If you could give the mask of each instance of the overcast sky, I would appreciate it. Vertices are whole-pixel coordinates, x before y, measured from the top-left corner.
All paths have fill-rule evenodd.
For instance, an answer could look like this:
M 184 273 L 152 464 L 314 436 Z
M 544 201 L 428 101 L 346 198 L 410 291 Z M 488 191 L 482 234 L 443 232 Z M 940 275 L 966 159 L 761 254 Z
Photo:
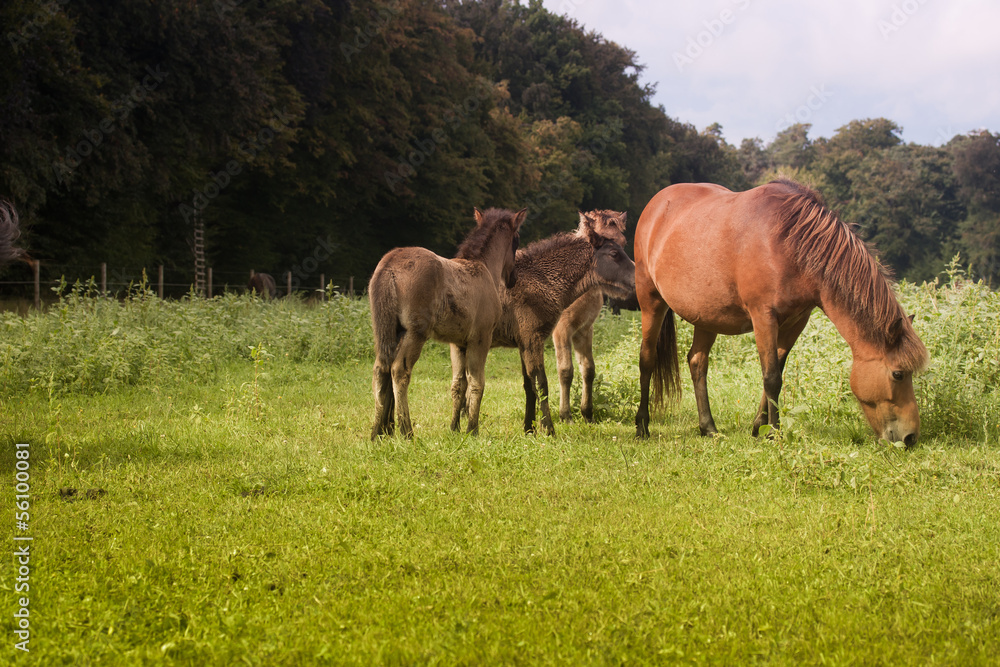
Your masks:
M 640 81 L 656 85 L 655 103 L 663 106 L 668 115 L 702 129 L 718 121 L 728 142 L 737 146 L 746 137 L 759 137 L 767 144 L 789 121 L 812 123 L 811 138 L 829 137 L 850 120 L 885 116 L 902 126 L 904 141 L 939 146 L 956 134 L 982 128 L 1000 132 L 1000 1 L 996 0 L 646 0 L 543 0 L 546 9 L 575 18 L 583 27 L 636 52 L 638 62 L 646 66 Z

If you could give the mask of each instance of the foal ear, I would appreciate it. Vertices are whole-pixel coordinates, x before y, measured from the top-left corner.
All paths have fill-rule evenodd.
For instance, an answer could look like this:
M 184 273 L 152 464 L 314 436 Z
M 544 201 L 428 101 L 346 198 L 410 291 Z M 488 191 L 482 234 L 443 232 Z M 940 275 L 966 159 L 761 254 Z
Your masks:
M 527 213 L 527 208 L 524 208 L 516 212 L 512 220 L 513 224 L 514 231 L 518 230 L 525 220 Z
M 483 213 L 478 207 L 474 207 L 474 218 L 477 224 L 478 225 L 482 224 L 483 220 Z
M 596 222 L 596 217 L 591 213 L 579 212 L 579 224 L 578 229 L 580 233 L 585 235 L 586 231 L 594 229 Z
M 619 228 L 623 233 L 626 229 L 627 217 L 627 212 L 621 212 L 617 217 L 620 222 Z
M 910 320 L 911 324 L 914 322 L 915 314 L 916 313 L 909 315 L 908 318 Z

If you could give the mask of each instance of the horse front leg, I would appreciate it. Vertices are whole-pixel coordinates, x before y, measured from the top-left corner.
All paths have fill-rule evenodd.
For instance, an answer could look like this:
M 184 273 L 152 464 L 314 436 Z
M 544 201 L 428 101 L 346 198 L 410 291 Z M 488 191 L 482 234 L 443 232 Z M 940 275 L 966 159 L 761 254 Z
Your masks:
M 752 430 L 752 435 L 757 438 L 761 426 L 768 423 L 774 431 L 779 428 L 778 400 L 782 386 L 782 365 L 778 352 L 778 338 L 779 328 L 773 313 L 768 312 L 760 314 L 752 314 L 753 329 L 762 370 L 763 388 L 763 396 Z
M 573 343 L 582 378 L 581 397 L 581 413 L 584 421 L 589 423 L 594 421 L 593 414 L 593 384 L 595 377 L 595 366 L 593 354 L 593 323 L 577 331 L 573 338 Z
M 714 435 L 718 433 L 711 411 L 707 387 L 707 374 L 710 351 L 718 335 L 696 326 L 693 333 L 693 341 L 688 356 L 688 360 L 696 401 L 699 417 L 699 428 L 702 436 Z
M 779 381 L 778 385 L 779 391 L 782 383 L 783 373 L 788 356 L 792 347 L 808 323 L 811 311 L 807 312 L 797 320 L 787 322 L 779 329 L 777 337 L 777 360 Z M 766 423 L 770 423 L 770 402 L 765 383 L 765 389 L 754 422 L 752 433 L 755 437 L 759 435 L 759 428 Z M 777 427 L 776 422 L 772 426 Z
M 553 340 L 560 386 L 560 419 L 565 422 L 572 422 L 571 389 L 574 374 L 572 352 L 573 340 L 572 323 L 564 312 L 553 331 Z
M 467 387 L 465 394 L 467 399 L 468 417 L 467 432 L 474 435 L 478 435 L 479 429 L 479 421 L 481 406 L 485 383 L 485 366 L 492 338 L 488 336 L 485 340 L 469 344 L 465 352 Z
M 450 391 L 453 403 L 453 410 L 451 426 L 451 431 L 460 431 L 460 420 L 462 412 L 467 409 L 467 392 L 469 387 L 468 376 L 467 356 L 466 349 L 451 343 L 450 348 L 452 371 L 452 382 Z

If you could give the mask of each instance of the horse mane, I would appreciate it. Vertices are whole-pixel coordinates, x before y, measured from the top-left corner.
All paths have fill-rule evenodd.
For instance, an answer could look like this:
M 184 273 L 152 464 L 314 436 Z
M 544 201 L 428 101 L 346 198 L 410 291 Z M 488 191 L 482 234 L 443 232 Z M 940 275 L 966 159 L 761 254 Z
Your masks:
M 507 222 L 509 227 L 511 221 L 516 214 L 509 209 L 489 208 L 482 213 L 482 221 L 465 239 L 458 247 L 455 257 L 459 259 L 474 260 L 480 260 L 492 242 L 497 232 L 501 227 L 500 223 Z
M 767 184 L 773 186 L 771 196 L 781 200 L 777 212 L 778 223 L 777 234 L 801 270 L 829 289 L 833 299 L 853 317 L 862 337 L 867 341 L 883 348 L 903 370 L 914 372 L 926 366 L 929 354 L 893 293 L 891 273 L 879 262 L 850 226 L 841 220 L 837 214 L 826 207 L 821 197 L 815 190 L 790 180 L 780 179 Z
M 572 232 L 562 232 L 538 241 L 533 242 L 524 248 L 518 251 L 518 264 L 532 264 L 540 259 L 549 260 L 552 252 L 573 245 L 591 245 L 590 241 L 581 236 L 576 231 Z

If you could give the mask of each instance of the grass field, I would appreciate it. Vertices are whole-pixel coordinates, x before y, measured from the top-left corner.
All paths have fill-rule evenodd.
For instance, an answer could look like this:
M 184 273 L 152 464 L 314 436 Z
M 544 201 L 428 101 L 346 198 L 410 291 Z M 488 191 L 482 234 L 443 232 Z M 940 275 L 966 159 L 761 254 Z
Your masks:
M 8 536 L 30 536 L 29 592 L 15 592 L 19 571 L 10 546 L 2 574 L 4 655 L 24 664 L 573 664 L 995 664 L 1000 644 L 1000 390 L 1000 297 L 954 274 L 947 285 L 901 286 L 901 295 L 935 361 L 915 383 L 923 418 L 922 441 L 910 450 L 874 439 L 846 385 L 850 351 L 822 315 L 817 315 L 789 360 L 782 405 L 784 431 L 774 440 L 750 438 L 749 429 L 761 390 L 752 337 L 719 339 L 708 381 L 721 437 L 700 439 L 689 381 L 683 401 L 654 416 L 652 439 L 637 441 L 632 420 L 637 396 L 637 314 L 603 315 L 597 326 L 600 424 L 557 424 L 556 438 L 521 434 L 523 396 L 516 350 L 491 351 L 480 437 L 450 433 L 448 349 L 429 344 L 417 366 L 410 396 L 417 439 L 369 441 L 371 348 L 366 302 L 340 299 L 318 307 L 294 302 L 267 304 L 241 297 L 161 303 L 141 289 L 124 302 L 92 298 L 80 287 L 43 315 L 0 315 L 0 468 Z M 28 460 L 30 515 L 27 531 L 17 528 L 13 509 L 18 462 Z M 19 598 L 30 598 L 30 653 L 15 650 Z

